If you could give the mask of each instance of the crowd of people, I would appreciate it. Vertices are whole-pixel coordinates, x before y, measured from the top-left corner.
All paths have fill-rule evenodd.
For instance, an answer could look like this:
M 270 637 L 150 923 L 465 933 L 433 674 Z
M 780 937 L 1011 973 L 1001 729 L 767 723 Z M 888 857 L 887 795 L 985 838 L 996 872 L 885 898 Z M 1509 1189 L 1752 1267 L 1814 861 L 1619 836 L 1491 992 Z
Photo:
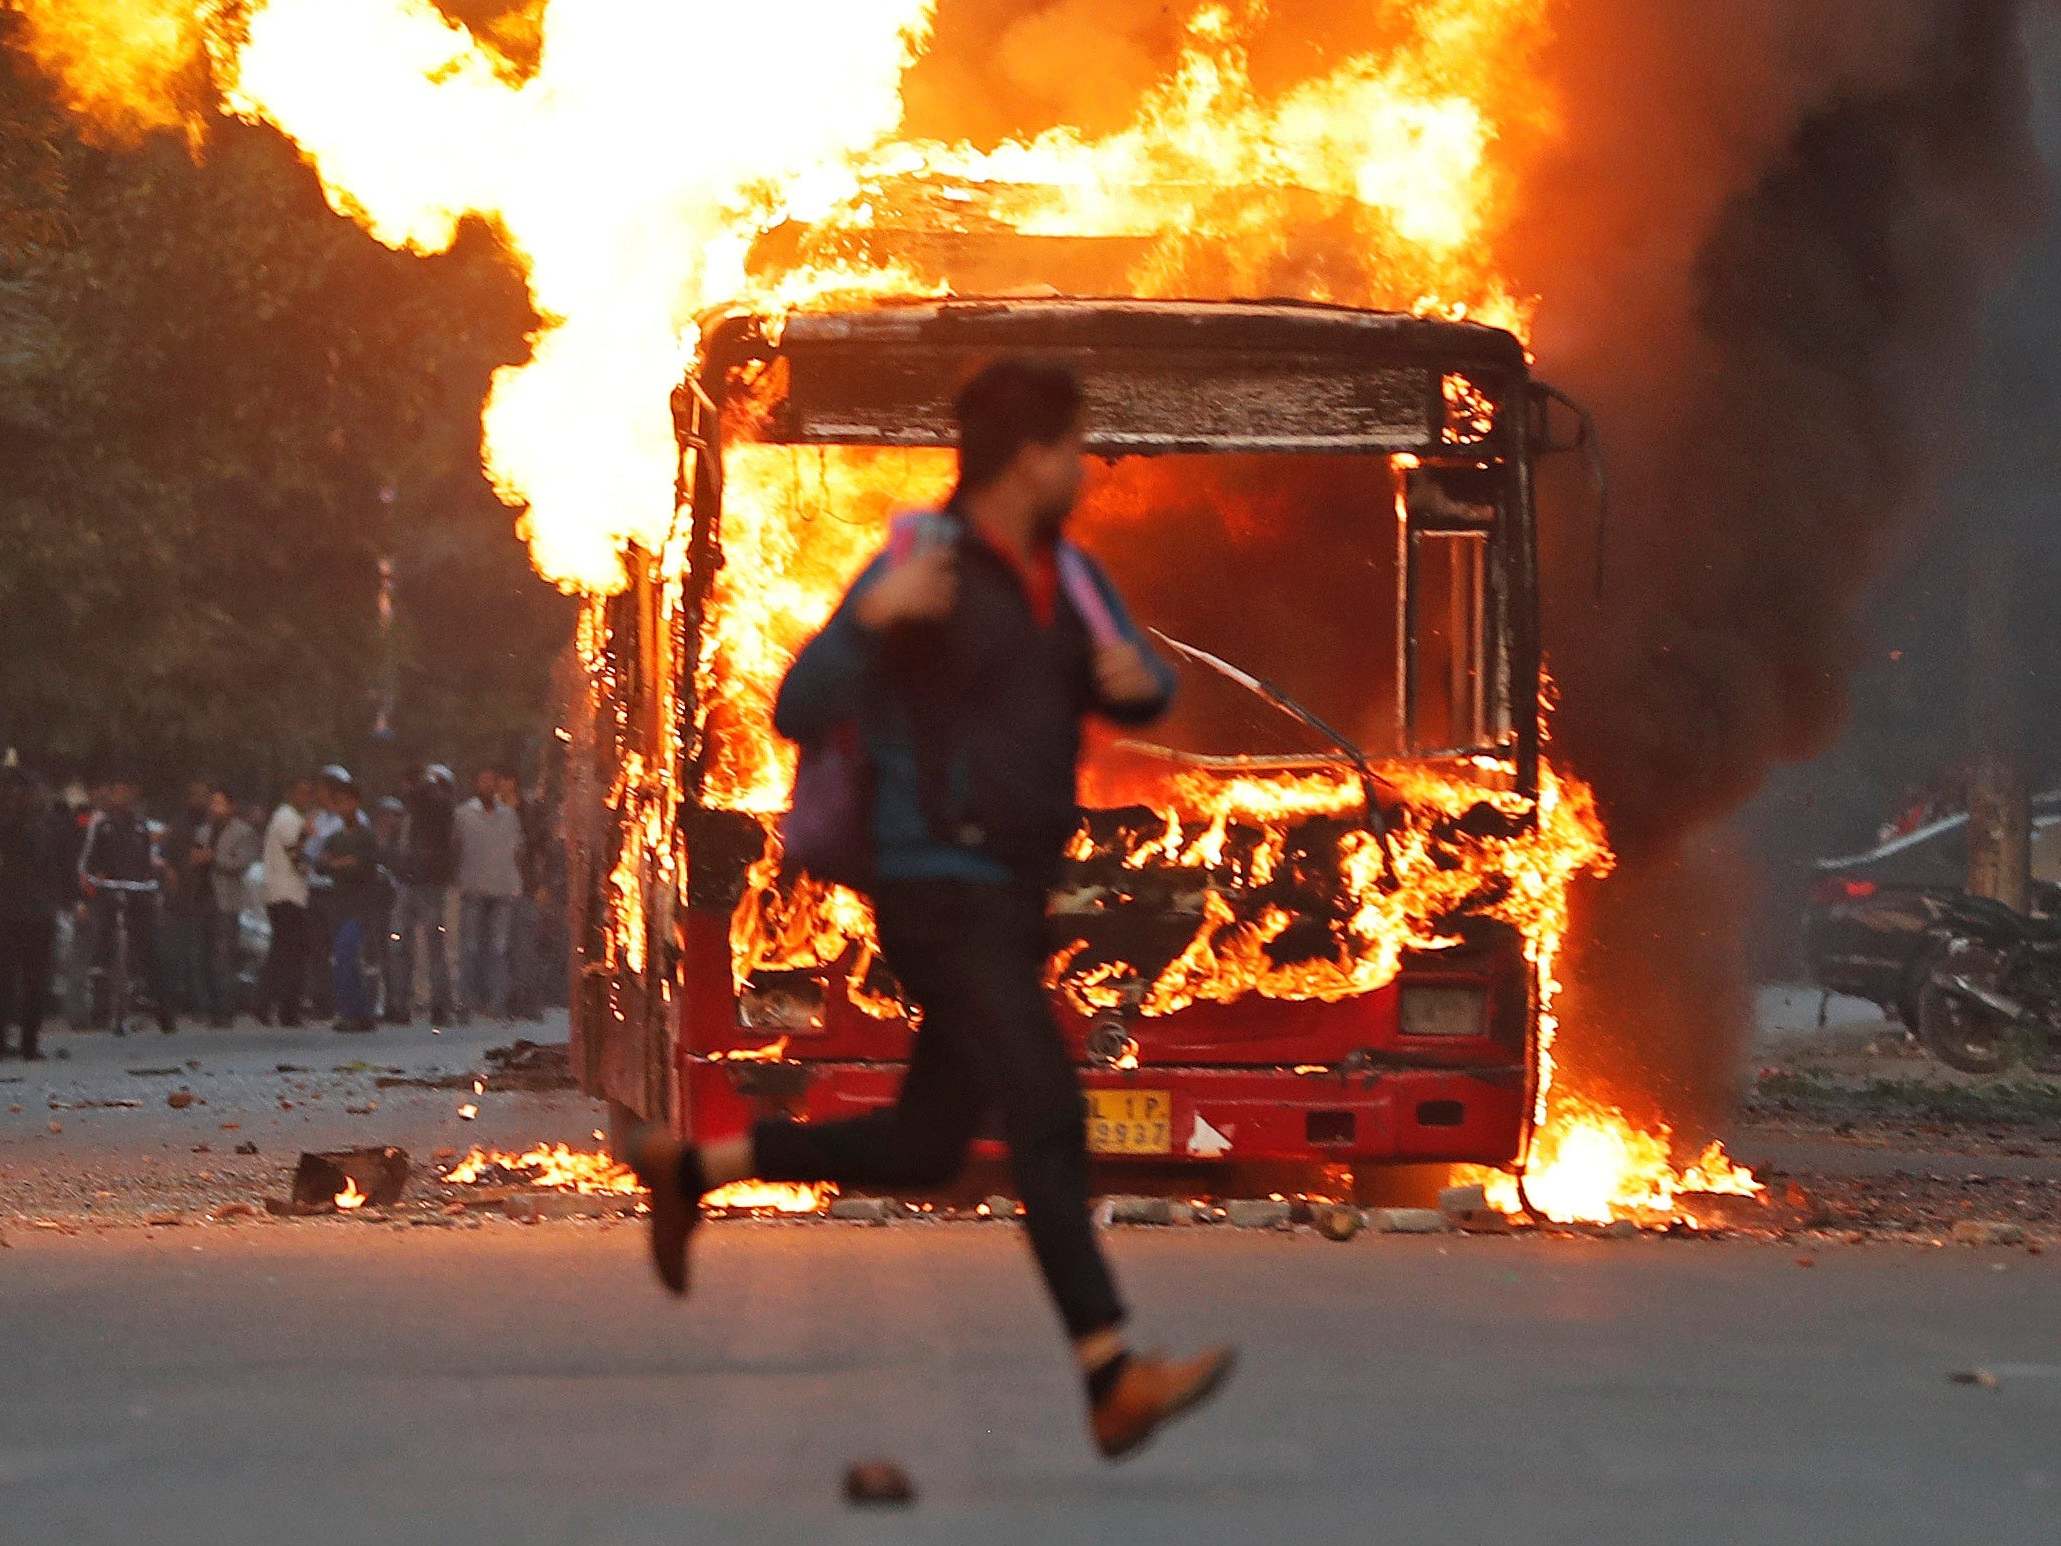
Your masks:
M 123 1031 L 139 1004 L 169 1035 L 185 1014 L 225 1028 L 242 1012 L 282 1028 L 328 1019 L 343 1033 L 406 1025 L 425 1011 L 433 1024 L 536 1017 L 561 987 L 550 970 L 558 883 L 549 816 L 508 768 L 483 768 L 465 798 L 448 766 L 429 764 L 409 772 L 398 792 L 371 801 L 347 767 L 333 764 L 291 783 L 270 812 L 209 781 L 193 782 L 180 809 L 164 822 L 149 819 L 135 778 L 118 774 L 96 790 L 54 797 L 20 767 L 0 768 L 0 1054 L 39 1058 L 41 1025 L 59 1003 L 70 1022 Z

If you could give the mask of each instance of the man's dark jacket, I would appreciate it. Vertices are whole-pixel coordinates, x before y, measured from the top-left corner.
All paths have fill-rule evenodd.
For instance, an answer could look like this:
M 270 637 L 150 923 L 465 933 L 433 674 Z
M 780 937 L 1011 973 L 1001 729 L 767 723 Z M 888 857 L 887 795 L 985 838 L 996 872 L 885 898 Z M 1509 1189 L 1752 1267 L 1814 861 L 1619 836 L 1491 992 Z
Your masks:
M 398 858 L 396 878 L 410 884 L 448 886 L 455 880 L 457 859 L 455 835 L 455 796 L 451 789 L 437 780 L 421 779 L 401 797 L 406 808 L 406 822 Z
M 1171 669 L 1146 647 L 1160 690 L 1147 702 L 1109 705 L 1097 693 L 1089 626 L 1060 589 L 1049 624 L 1040 621 L 1024 575 L 963 522 L 957 541 L 959 583 L 955 607 L 943 622 L 905 627 L 880 638 L 858 623 L 853 604 L 895 559 L 882 553 L 853 584 L 834 616 L 797 658 L 781 687 L 774 722 L 782 734 L 801 743 L 855 724 L 874 778 L 873 830 L 876 871 L 882 880 L 947 878 L 1048 883 L 1078 822 L 1077 773 L 1083 717 L 1095 711 L 1126 725 L 1149 722 L 1163 712 L 1175 685 Z M 1091 577 L 1124 637 L 1143 643 L 1106 574 L 1090 562 Z

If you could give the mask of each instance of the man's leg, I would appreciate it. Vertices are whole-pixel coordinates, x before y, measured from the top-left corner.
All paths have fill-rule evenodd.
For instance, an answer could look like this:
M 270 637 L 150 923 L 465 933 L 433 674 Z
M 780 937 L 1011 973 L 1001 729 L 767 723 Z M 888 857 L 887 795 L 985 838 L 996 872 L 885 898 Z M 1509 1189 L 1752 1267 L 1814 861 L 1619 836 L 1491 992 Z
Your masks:
M 928 1020 L 915 1038 L 909 1067 L 893 1106 L 852 1118 L 828 1122 L 760 1121 L 752 1127 L 747 1144 L 726 1154 L 712 1144 L 710 1159 L 717 1174 L 711 1186 L 745 1178 L 895 1188 L 942 1185 L 958 1175 L 982 1114 L 977 1074 L 957 1027 L 948 1030 Z
M 88 911 L 88 990 L 87 995 L 89 1024 L 95 1029 L 105 1028 L 116 1022 L 112 975 L 116 943 L 115 894 L 102 889 L 91 900 Z
M 701 1144 L 683 1144 L 655 1124 L 632 1137 L 626 1157 L 651 1190 L 651 1251 L 661 1279 L 676 1293 L 686 1292 L 686 1245 L 699 1220 L 698 1203 L 703 1194 L 735 1181 L 752 1178 L 895 1188 L 938 1185 L 958 1174 L 981 1114 L 976 1073 L 957 1023 L 947 1029 L 927 1020 L 915 1039 L 908 1071 L 893 1107 L 840 1121 L 803 1123 L 763 1119 L 746 1132 Z
M 1229 1349 L 1217 1349 L 1189 1359 L 1130 1355 L 1122 1328 L 1124 1312 L 1088 1216 L 1086 1138 L 1078 1076 L 1050 1011 L 1042 981 L 1046 952 L 1045 897 L 1032 887 L 931 886 L 883 888 L 876 900 L 883 948 L 890 966 L 924 1012 L 925 1029 L 959 1026 L 986 1098 L 1001 1110 L 1033 1253 L 1069 1333 L 1088 1397 L 1092 1438 L 1107 1459 L 1131 1455 L 1161 1427 L 1199 1406 L 1219 1389 L 1235 1361 Z
M 1008 1027 L 997 1021 L 1013 1013 L 1019 1038 L 1027 999 L 1057 1063 L 1038 1070 L 1044 1104 L 1058 1103 L 1039 1131 L 1023 1122 L 1027 1149 L 1042 1156 L 1029 1185 L 1020 1184 L 1038 1258 L 1076 1336 L 1110 1330 L 1123 1318 L 1088 1224 L 1084 1156 L 1072 1172 L 1051 1162 L 1050 1148 L 1084 1145 L 1077 1087 L 1042 997 L 1042 897 L 1011 903 L 1001 888 L 930 882 L 884 888 L 877 907 L 889 963 L 924 1013 L 907 1073 L 893 1108 L 824 1124 L 763 1120 L 742 1137 L 712 1143 L 684 1154 L 679 1190 L 690 1195 L 744 1178 L 891 1187 L 939 1185 L 957 1174 L 984 1110 L 1019 1100 L 1003 1087 L 1004 1076 L 1021 1077 L 990 1046 Z M 680 1148 L 660 1138 L 637 1161 L 640 1170 L 659 1169 Z M 1060 1194 L 1070 1181 L 1075 1189 L 1071 1211 Z
M 334 995 L 334 974 L 330 951 L 336 925 L 332 892 L 315 888 L 311 893 L 306 913 L 303 940 L 303 991 L 307 1002 L 317 1020 L 328 1018 L 335 1012 Z
M 219 957 L 218 933 L 222 926 L 222 916 L 215 911 L 210 900 L 202 905 L 195 919 L 198 933 L 196 965 L 200 990 L 200 1010 L 210 1022 L 218 1025 L 226 1022 L 224 986 L 218 968 Z
M 19 1051 L 24 1058 L 34 1060 L 42 1058 L 39 1043 L 40 1029 L 49 1004 L 55 951 L 56 922 L 54 918 L 44 917 L 27 920 L 20 943 L 20 970 L 18 1007 L 22 1037 Z
M 458 996 L 460 1005 L 467 1011 L 484 1008 L 484 971 L 486 936 L 484 898 L 470 894 L 462 894 L 459 903 L 459 971 Z
M 169 1035 L 177 1029 L 175 997 L 163 949 L 157 897 L 145 894 L 133 894 L 128 898 L 130 951 L 133 968 L 143 973 L 153 1002 L 161 1031 Z
M 388 1023 L 406 1025 L 413 1017 L 411 973 L 403 975 L 403 942 L 406 917 L 406 893 L 402 887 L 390 891 L 390 898 L 372 942 L 378 964 L 381 989 L 381 1014 Z
M 288 960 L 289 974 L 283 986 L 282 1025 L 299 1025 L 308 1007 L 306 988 L 315 955 L 312 912 L 308 906 L 289 904 L 285 909 L 288 922 Z
M 411 882 L 401 887 L 395 906 L 397 939 L 393 943 L 393 970 L 388 986 L 388 1013 L 413 1017 L 417 957 L 421 948 L 418 888 Z
M 514 915 L 513 899 L 506 897 L 484 898 L 488 905 L 485 916 L 488 979 L 485 986 L 489 1013 L 495 1019 L 507 1018 L 509 1004 L 511 934 Z
M 307 972 L 305 941 L 307 918 L 306 908 L 290 903 L 271 903 L 267 910 L 272 927 L 272 939 L 262 971 L 263 985 L 262 997 L 266 1008 L 276 1013 L 280 1026 L 291 1027 L 301 1024 L 302 988 Z
M 23 1039 L 27 1045 L 25 987 L 27 919 L 0 918 L 0 1056 L 11 1055 L 9 1032 L 18 1023 L 25 1025 Z
M 510 1016 L 516 1019 L 535 1019 L 538 1011 L 538 907 L 526 891 L 512 900 L 508 1007 Z
M 1033 1252 L 1070 1336 L 1080 1339 L 1111 1331 L 1123 1322 L 1123 1310 L 1089 1218 L 1084 1124 L 1078 1078 L 1050 1012 L 1042 983 L 1045 953 L 1044 896 L 1030 887 L 926 883 L 882 888 L 878 904 L 883 950 L 890 967 L 924 1012 L 926 1028 L 952 1029 L 969 1056 L 981 1099 L 1001 1112 Z
M 83 903 L 73 903 L 59 911 L 56 976 L 56 990 L 61 998 L 61 1011 L 71 1029 L 79 1029 L 91 1024 L 90 959 L 91 929 Z
M 192 962 L 191 919 L 182 911 L 174 911 L 166 920 L 166 927 L 162 938 L 171 980 L 170 987 L 176 1006 L 189 1012 L 196 1008 L 197 984 Z
M 330 951 L 334 999 L 340 1028 L 356 1029 L 368 1026 L 372 1020 L 365 979 L 363 955 L 365 928 L 359 917 L 340 909 Z
M 224 1027 L 230 1026 L 245 1004 L 241 972 L 241 915 L 239 911 L 216 909 L 211 912 L 212 924 L 212 966 L 217 994 L 217 1024 Z
M 451 936 L 447 921 L 449 910 L 449 887 L 425 886 L 420 888 L 418 903 L 424 934 L 423 945 L 427 954 L 432 1016 L 439 1021 L 449 1019 L 456 1003 L 452 982 L 451 957 Z

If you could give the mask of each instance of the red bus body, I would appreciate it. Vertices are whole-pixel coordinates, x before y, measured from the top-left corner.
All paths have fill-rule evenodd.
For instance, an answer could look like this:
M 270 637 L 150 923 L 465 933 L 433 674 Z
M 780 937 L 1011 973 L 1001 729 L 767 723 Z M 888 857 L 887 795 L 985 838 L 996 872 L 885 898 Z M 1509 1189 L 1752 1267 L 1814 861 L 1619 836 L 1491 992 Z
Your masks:
M 574 829 L 576 974 L 573 1060 L 585 1086 L 627 1114 L 666 1117 L 685 1133 L 720 1135 L 766 1114 L 824 1122 L 893 1102 L 912 1033 L 899 1018 L 868 1013 L 845 988 L 851 959 L 738 984 L 731 933 L 746 870 L 761 853 L 766 818 L 705 805 L 707 741 L 693 701 L 713 575 L 721 565 L 724 400 L 741 379 L 789 370 L 788 396 L 763 432 L 788 444 L 943 445 L 939 386 L 967 361 L 1005 350 L 1067 360 L 1088 375 L 1092 448 L 1111 455 L 1356 454 L 1452 466 L 1496 513 L 1473 547 L 1478 639 L 1465 689 L 1473 718 L 1458 747 L 1498 756 L 1507 788 L 1537 799 L 1539 682 L 1531 465 L 1540 405 L 1520 347 L 1505 332 L 1473 325 L 1312 305 L 1017 301 L 936 303 L 792 320 L 777 342 L 748 317 L 710 327 L 698 367 L 679 397 L 684 563 L 643 565 L 630 591 L 594 607 L 587 644 L 595 683 L 572 759 L 587 781 L 585 830 Z M 1209 1168 L 1244 1161 L 1357 1168 L 1406 1162 L 1510 1163 L 1522 1154 L 1535 1087 L 1540 1007 L 1536 977 L 1516 928 L 1463 915 L 1442 947 L 1405 954 L 1393 982 L 1334 1002 L 1248 995 L 1162 1014 L 1088 1013 L 1056 990 L 1052 1002 L 1089 1090 L 1091 1143 L 1102 1166 L 1194 1166 L 1196 1190 L 1209 1190 Z M 1368 647 L 1394 651 L 1400 719 L 1425 695 L 1419 633 L 1420 602 L 1406 529 L 1393 612 L 1370 610 Z M 1488 405 L 1493 426 L 1454 442 L 1451 380 L 1459 372 Z M 1123 584 L 1120 538 L 1093 544 Z M 648 779 L 652 758 L 670 755 L 663 780 Z M 641 797 L 625 767 L 647 770 Z

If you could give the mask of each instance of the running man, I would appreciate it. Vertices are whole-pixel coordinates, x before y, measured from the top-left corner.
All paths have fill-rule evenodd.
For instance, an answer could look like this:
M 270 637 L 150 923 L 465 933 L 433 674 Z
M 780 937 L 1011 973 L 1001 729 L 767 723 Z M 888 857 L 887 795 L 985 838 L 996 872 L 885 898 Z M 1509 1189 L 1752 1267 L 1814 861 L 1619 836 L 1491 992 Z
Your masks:
M 839 1122 L 761 1121 L 745 1134 L 689 1145 L 648 1127 L 631 1142 L 629 1158 L 652 1191 L 652 1250 L 659 1275 L 676 1294 L 687 1291 L 687 1248 L 704 1192 L 746 1178 L 916 1189 L 952 1180 L 989 1111 L 1000 1112 L 1035 1258 L 1068 1333 L 1086 1385 L 1091 1431 L 1103 1455 L 1115 1460 L 1215 1392 L 1232 1366 L 1228 1348 L 1183 1361 L 1128 1351 L 1123 1308 L 1090 1220 L 1080 1083 L 1044 994 L 1047 892 L 1078 819 L 1076 777 L 1084 715 L 1141 725 L 1162 714 L 1174 689 L 1171 669 L 1146 646 L 1099 567 L 1085 566 L 1105 615 L 1086 619 L 1062 579 L 1059 543 L 1084 481 L 1083 393 L 1071 373 L 1050 365 L 1006 360 L 987 367 L 958 397 L 959 478 L 937 540 L 875 558 L 789 672 L 776 704 L 776 728 L 805 744 L 855 723 L 871 769 L 875 907 L 884 956 L 923 1017 L 896 1106 Z

